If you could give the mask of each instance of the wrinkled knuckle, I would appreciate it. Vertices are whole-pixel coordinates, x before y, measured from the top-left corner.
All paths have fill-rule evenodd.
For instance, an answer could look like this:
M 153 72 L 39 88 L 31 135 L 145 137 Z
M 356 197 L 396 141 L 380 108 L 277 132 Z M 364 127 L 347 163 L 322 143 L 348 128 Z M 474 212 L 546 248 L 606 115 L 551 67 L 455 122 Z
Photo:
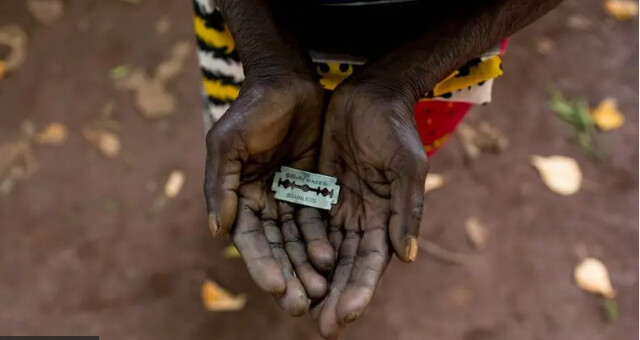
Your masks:
M 261 235 L 261 231 L 257 229 L 244 230 L 238 231 L 238 228 L 235 228 L 234 231 L 233 235 L 233 239 L 234 243 L 241 243 L 245 241 L 247 241 L 254 238 L 254 237 L 258 237 Z
M 268 242 L 269 246 L 272 251 L 275 250 L 285 249 L 283 247 L 283 244 L 280 242 Z
M 263 225 L 263 227 L 265 230 L 272 229 L 279 229 L 275 220 L 268 219 L 262 221 Z
M 343 255 L 338 259 L 337 264 L 339 266 L 349 266 L 354 264 L 355 260 L 355 256 L 349 255 Z
M 282 211 L 280 217 L 280 222 L 283 224 L 293 223 L 294 217 L 292 212 L 288 211 Z
M 302 274 L 305 270 L 309 270 L 311 267 L 311 263 L 307 256 L 290 256 L 290 260 L 296 271 L 300 271 L 300 273 L 296 273 L 296 275 L 302 275 Z
M 317 210 L 310 208 L 305 208 L 298 210 L 296 213 L 296 218 L 300 224 L 309 224 L 322 223 L 323 219 L 319 212 Z
M 290 245 L 297 245 L 302 243 L 304 241 L 298 236 L 291 236 L 284 241 L 285 246 Z
M 360 250 L 358 255 L 362 257 L 377 258 L 383 259 L 384 258 L 388 256 L 388 251 L 374 248 L 367 248 L 369 249 Z
M 335 224 L 331 223 L 328 229 L 329 234 L 330 233 L 341 233 L 342 230 L 338 224 Z
M 353 240 L 359 241 L 360 239 L 360 235 L 354 231 L 348 231 L 345 236 L 344 240 L 347 241 L 355 241 Z
M 238 115 L 231 112 L 227 112 L 223 118 L 216 122 L 213 127 L 210 128 L 206 135 L 206 142 L 208 147 L 220 147 L 227 144 L 231 141 L 233 136 L 237 133 L 237 127 L 239 123 L 237 117 Z

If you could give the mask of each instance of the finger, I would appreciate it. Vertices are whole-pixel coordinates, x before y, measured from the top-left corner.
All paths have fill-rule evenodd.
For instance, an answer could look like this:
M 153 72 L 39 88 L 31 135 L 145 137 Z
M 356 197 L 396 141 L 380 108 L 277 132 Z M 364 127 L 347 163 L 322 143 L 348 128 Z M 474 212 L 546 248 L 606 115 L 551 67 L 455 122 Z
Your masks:
M 326 175 L 335 177 L 340 173 L 337 168 L 338 152 L 338 147 L 336 142 L 335 129 L 338 127 L 335 126 L 335 105 L 333 99 L 329 103 L 329 108 L 326 113 L 325 118 L 324 131 L 322 136 L 322 140 L 318 168 L 319 172 Z M 341 230 L 330 223 L 329 232 L 329 240 L 334 250 L 334 254 L 336 254 L 341 247 L 343 239 L 343 234 Z M 344 192 L 342 189 L 338 198 L 339 202 L 345 201 Z M 337 206 L 332 207 L 331 214 L 334 214 L 337 209 Z M 335 255 L 333 262 L 335 263 Z
M 427 157 L 418 140 L 410 143 L 405 143 L 405 147 L 396 152 L 390 163 L 390 169 L 384 173 L 391 184 L 391 215 L 389 223 L 389 236 L 395 253 L 399 259 L 405 262 L 412 262 L 416 259 L 418 250 L 417 240 L 423 208 L 424 194 L 424 184 L 428 170 Z
M 325 278 L 317 273 L 309 261 L 303 240 L 293 219 L 293 208 L 288 204 L 279 202 L 278 207 L 285 250 L 297 275 L 305 289 L 310 299 L 320 299 L 326 294 L 327 288 L 327 282 Z
M 339 155 L 336 140 L 336 130 L 341 127 L 335 125 L 335 109 L 328 108 L 325 117 L 324 129 L 322 137 L 319 159 L 318 166 L 318 171 L 323 174 L 330 176 L 334 176 L 338 173 L 336 165 L 336 161 Z M 330 108 L 333 104 L 332 100 L 329 104 Z
M 327 299 L 326 295 L 325 298 L 320 301 L 315 305 L 311 304 L 310 315 L 314 321 L 318 321 L 320 315 L 324 305 Z
M 338 228 L 331 226 L 329 232 L 329 237 L 330 243 L 333 247 L 334 251 L 334 254 L 337 254 L 339 249 L 341 248 L 342 242 L 344 238 L 344 236 L 343 231 L 342 231 Z M 334 262 L 335 264 L 335 259 Z
M 337 254 L 341 247 L 344 236 L 343 231 L 336 225 L 332 223 L 329 230 L 329 239 L 331 244 L 335 250 L 334 253 Z M 311 313 L 313 320 L 318 320 L 324 305 L 328 299 L 326 297 L 316 305 L 312 306 Z
M 247 264 L 248 271 L 255 282 L 264 290 L 274 295 L 283 295 L 285 292 L 286 284 L 284 276 L 279 264 L 274 257 L 270 246 L 263 229 L 262 223 L 248 205 L 246 201 L 241 199 L 236 225 L 231 234 L 233 242 Z
M 337 303 L 336 309 L 339 322 L 344 323 L 348 323 L 353 321 L 359 317 L 365 310 L 369 304 L 378 283 L 390 259 L 389 249 L 387 243 L 387 237 L 385 229 L 381 227 L 365 231 L 360 242 L 350 278 L 346 287 L 340 296 Z
M 283 247 L 283 238 L 279 228 L 273 220 L 263 221 L 263 226 L 266 237 L 271 247 L 271 251 L 274 257 L 279 264 L 286 282 L 286 287 L 284 295 L 276 297 L 279 305 L 292 316 L 299 316 L 303 315 L 308 311 L 309 305 L 309 301 L 305 292 L 304 288 L 301 283 L 296 277 L 291 263 Z
M 241 163 L 239 157 L 239 153 L 234 145 L 229 119 L 220 121 L 209 130 L 206 137 L 207 153 L 205 173 L 204 189 L 209 217 L 209 226 L 213 236 L 226 235 L 234 223 L 236 216 L 238 204 L 237 191 L 240 183 Z
M 348 232 L 343 240 L 338 259 L 338 263 L 332 278 L 330 289 L 318 320 L 320 333 L 324 338 L 333 339 L 338 337 L 342 328 L 342 324 L 338 318 L 336 307 L 337 303 L 342 291 L 345 289 L 352 271 L 354 260 L 357 252 L 360 236 L 354 232 Z
M 323 272 L 327 272 L 331 270 L 335 262 L 335 250 L 331 245 L 327 236 L 327 224 L 318 210 L 313 208 L 300 208 L 296 214 L 296 221 L 301 231 L 306 243 L 306 250 L 313 265 L 316 269 Z

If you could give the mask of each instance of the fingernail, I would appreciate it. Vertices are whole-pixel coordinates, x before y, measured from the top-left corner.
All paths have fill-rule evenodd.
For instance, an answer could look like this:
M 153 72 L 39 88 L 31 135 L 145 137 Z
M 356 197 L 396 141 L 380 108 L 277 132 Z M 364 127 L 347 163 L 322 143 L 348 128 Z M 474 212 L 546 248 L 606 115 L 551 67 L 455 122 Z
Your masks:
M 212 213 L 210 213 L 208 217 L 209 221 L 209 227 L 211 232 L 214 237 L 217 236 L 218 230 L 219 232 L 219 227 L 216 216 Z
M 344 321 L 347 323 L 350 323 L 356 320 L 359 316 L 359 312 L 355 311 L 350 313 L 345 317 Z
M 406 256 L 408 260 L 412 262 L 416 259 L 418 252 L 418 247 L 417 240 L 415 236 L 409 236 L 407 240 L 406 252 Z

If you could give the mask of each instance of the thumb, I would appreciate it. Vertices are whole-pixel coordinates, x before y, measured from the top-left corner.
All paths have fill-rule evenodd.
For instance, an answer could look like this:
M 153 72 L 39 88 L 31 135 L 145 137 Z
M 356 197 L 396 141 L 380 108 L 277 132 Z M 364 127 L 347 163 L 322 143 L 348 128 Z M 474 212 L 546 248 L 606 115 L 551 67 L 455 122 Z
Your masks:
M 419 138 L 411 138 L 411 142 L 407 143 L 394 155 L 390 164 L 390 170 L 386 173 L 391 185 L 391 213 L 389 225 L 389 235 L 393 249 L 397 257 L 404 262 L 413 262 L 417 258 L 418 244 L 417 240 L 422 216 L 424 196 L 424 184 L 428 170 L 428 161 Z
M 233 130 L 225 128 L 225 122 L 220 121 L 209 130 L 206 137 L 207 153 L 205 172 L 204 190 L 209 218 L 209 227 L 214 236 L 226 235 L 235 221 L 238 204 L 238 197 L 237 193 L 240 182 L 241 166 L 240 154 L 237 147 Z

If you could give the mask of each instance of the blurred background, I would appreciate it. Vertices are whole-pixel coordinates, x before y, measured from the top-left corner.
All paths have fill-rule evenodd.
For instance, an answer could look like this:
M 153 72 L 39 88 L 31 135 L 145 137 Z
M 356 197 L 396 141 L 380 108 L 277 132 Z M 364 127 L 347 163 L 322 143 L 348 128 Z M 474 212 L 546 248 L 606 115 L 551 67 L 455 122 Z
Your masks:
M 205 153 L 199 71 L 195 51 L 190 0 L 1 0 L 0 5 L 0 335 L 98 335 L 104 339 L 320 339 L 310 317 L 290 318 L 250 280 L 243 261 L 235 257 L 227 239 L 212 239 L 208 230 L 202 188 Z M 638 333 L 638 40 L 637 1 L 604 3 L 599 0 L 567 0 L 558 8 L 511 38 L 504 60 L 505 75 L 496 80 L 492 104 L 474 109 L 461 132 L 432 159 L 434 189 L 430 192 L 422 232 L 422 252 L 415 264 L 391 263 L 365 316 L 349 327 L 343 339 L 451 339 L 474 340 L 505 339 L 633 339 Z M 576 281 L 574 270 L 587 257 L 599 259 L 608 271 L 616 296 L 605 286 L 599 295 L 586 292 L 589 282 Z M 235 311 L 222 312 L 207 310 L 201 292 L 207 279 L 246 299 Z M 539 164 L 541 173 L 531 164 L 531 155 L 568 157 L 554 170 Z M 566 195 L 559 194 L 553 180 L 580 185 L 579 191 Z M 576 173 L 574 160 L 582 171 L 582 181 Z

